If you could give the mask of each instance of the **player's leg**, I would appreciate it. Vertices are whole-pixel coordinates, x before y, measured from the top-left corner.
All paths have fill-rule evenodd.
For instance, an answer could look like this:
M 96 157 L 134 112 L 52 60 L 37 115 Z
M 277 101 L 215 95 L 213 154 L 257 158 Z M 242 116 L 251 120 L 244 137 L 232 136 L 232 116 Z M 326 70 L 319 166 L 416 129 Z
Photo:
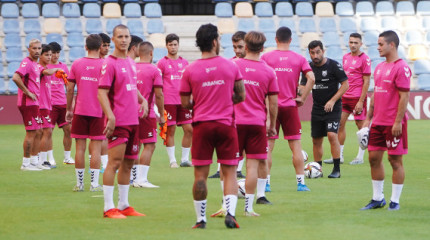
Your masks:
M 32 158 L 31 154 L 33 147 L 34 141 L 36 137 L 37 133 L 37 130 L 26 130 L 26 134 L 23 143 L 23 162 L 21 168 L 21 170 L 39 171 L 43 169 L 38 167 L 38 163 L 37 158 Z
M 103 140 L 102 142 L 101 151 L 101 163 L 102 167 L 101 169 L 101 173 L 104 173 L 104 171 L 107 165 L 108 161 L 108 142 L 107 140 Z
M 364 150 L 359 147 L 358 148 L 358 152 L 356 158 L 351 161 L 350 164 L 352 165 L 363 164 L 364 162 L 363 157 L 364 159 L 364 156 L 365 150 Z M 365 120 L 355 120 L 356 125 L 359 131 L 362 128 L 364 121 Z
M 76 186 L 72 190 L 76 192 L 80 192 L 84 191 L 84 182 L 85 162 L 86 142 L 86 138 L 76 138 L 76 142 L 75 163 L 76 184 Z
M 302 149 L 301 140 L 288 140 L 288 143 L 293 155 L 292 158 L 293 165 L 295 169 L 296 175 L 297 187 L 297 191 L 310 191 L 310 189 L 305 185 L 304 172 L 304 158 L 302 153 Z
M 389 210 L 399 210 L 400 208 L 399 202 L 403 187 L 403 185 L 405 177 L 405 173 L 403 165 L 403 156 L 401 155 L 392 155 L 388 154 L 388 159 L 390 163 L 393 170 L 392 181 L 392 193 L 390 201 Z
M 269 171 L 268 165 L 268 161 L 260 161 L 258 167 L 258 174 L 256 190 L 257 190 L 256 197 L 257 198 L 256 203 L 259 204 L 263 204 L 272 205 L 272 204 L 266 197 L 265 193 L 267 188 L 268 176 L 268 169 Z
M 342 111 L 341 116 L 339 129 L 338 134 L 338 139 L 340 146 L 340 162 L 341 164 L 344 163 L 344 159 L 343 154 L 344 145 L 346 138 L 346 126 L 347 120 L 350 114 L 349 112 Z M 333 157 L 323 161 L 324 163 L 329 164 L 333 164 Z
M 73 158 L 71 158 L 71 148 L 72 144 L 71 131 L 71 124 L 67 124 L 62 127 L 64 135 L 63 136 L 64 155 L 64 160 L 63 162 L 67 164 L 73 164 Z
M 190 152 L 192 140 L 192 135 L 193 129 L 191 124 L 183 124 L 181 125 L 184 132 L 184 133 L 182 141 L 182 154 L 180 167 L 191 167 L 192 165 L 189 159 Z
M 258 169 L 260 160 L 247 158 L 246 162 L 247 176 L 245 182 L 245 214 L 247 216 L 259 216 L 259 214 L 255 213 L 253 209 L 253 205 L 257 183 L 258 175 Z
M 143 143 L 144 147 L 142 151 L 139 159 L 138 170 L 138 174 L 137 183 L 133 186 L 148 188 L 158 188 L 159 186 L 154 185 L 148 181 L 148 174 L 152 157 L 156 147 L 156 143 Z
M 42 136 L 40 146 L 39 160 L 39 164 L 41 164 L 46 167 L 53 168 L 57 167 L 55 165 L 52 167 L 48 160 L 48 153 L 47 155 L 48 148 L 48 144 L 49 140 L 52 136 L 52 129 L 49 127 L 47 127 L 42 129 Z
M 50 169 L 49 167 L 45 167 L 40 164 L 39 159 L 40 146 L 43 130 L 41 129 L 37 129 L 36 132 L 36 134 L 34 138 L 32 146 L 31 153 L 32 162 L 37 163 L 37 165 L 38 167 L 43 169 L 46 170 Z
M 207 178 L 209 173 L 210 165 L 194 165 L 194 181 L 192 190 L 193 194 L 194 203 L 195 211 L 197 218 L 196 224 L 192 228 L 205 228 L 207 220 L 206 218 L 207 196 L 208 191 L 207 186 Z
M 327 134 L 328 139 L 330 144 L 331 153 L 333 160 L 333 164 L 334 164 L 332 172 L 328 177 L 329 178 L 340 178 L 340 146 L 338 136 L 338 134 L 334 132 L 330 132 L 330 130 Z
M 101 159 L 101 150 L 102 140 L 97 140 L 93 139 L 90 141 L 89 148 L 90 148 L 92 152 L 90 152 L 90 153 L 92 157 L 90 163 L 91 184 L 90 189 L 91 192 L 95 192 L 102 191 L 103 189 L 101 185 L 100 187 L 99 180 L 100 171 Z
M 237 165 L 232 165 L 222 164 L 221 168 L 224 178 L 224 199 L 226 207 L 227 213 L 225 220 L 225 223 L 228 228 L 240 228 L 235 218 L 235 214 L 237 203 L 237 177 L 236 175 Z
M 323 137 L 312 137 L 313 149 L 313 151 L 314 161 L 318 163 L 322 166 L 323 147 Z
M 265 189 L 266 192 L 271 192 L 270 178 L 270 174 L 272 165 L 272 155 L 275 145 L 275 140 L 277 139 L 268 139 L 268 156 L 266 161 L 267 169 L 267 179 Z M 279 131 L 279 128 L 278 129 Z M 279 135 L 279 132 L 278 133 Z
M 369 160 L 371 172 L 373 195 L 371 201 L 364 207 L 360 209 L 362 210 L 375 209 L 384 207 L 386 204 L 383 193 L 385 173 L 384 170 L 384 166 L 382 162 L 384 151 L 382 150 L 369 150 Z
M 177 168 L 179 167 L 176 160 L 175 153 L 175 144 L 174 140 L 176 128 L 176 125 L 170 125 L 172 126 L 167 126 L 167 130 L 166 135 L 167 139 L 166 144 L 166 148 L 171 168 Z

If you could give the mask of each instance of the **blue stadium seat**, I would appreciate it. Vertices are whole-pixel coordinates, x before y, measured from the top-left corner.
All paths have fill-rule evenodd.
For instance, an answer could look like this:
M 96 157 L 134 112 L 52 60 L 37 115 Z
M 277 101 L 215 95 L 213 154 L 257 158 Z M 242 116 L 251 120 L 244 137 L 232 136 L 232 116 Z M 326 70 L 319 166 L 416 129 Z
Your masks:
M 34 39 L 40 39 L 38 40 L 42 41 L 42 37 L 41 37 L 40 33 L 28 33 L 25 37 L 25 47 L 28 47 L 31 40 Z
M 4 45 L 6 48 L 13 47 L 21 47 L 22 45 L 21 38 L 18 33 L 8 33 L 10 34 L 6 34 L 3 41 Z
M 46 35 L 46 41 L 44 42 L 48 43 L 52 42 L 56 42 L 60 45 L 63 46 L 63 39 L 61 34 L 55 33 L 51 33 Z
M 405 37 L 405 44 L 408 45 L 422 44 L 424 41 L 423 42 L 423 37 L 420 31 L 416 30 L 410 30 L 406 32 Z
M 275 24 L 273 18 L 262 18 L 258 20 L 259 24 L 259 30 L 264 33 L 272 33 L 276 32 Z
M 41 0 L 42 3 L 52 3 L 57 2 L 59 1 L 53 0 Z
M 372 16 L 375 14 L 372 2 L 368 1 L 359 1 L 361 2 L 357 2 L 356 7 L 356 15 L 361 16 Z
M 372 46 L 367 49 L 367 54 L 372 61 L 375 60 L 377 60 L 381 58 L 379 54 L 379 51 L 378 51 L 376 46 Z
M 271 32 L 269 33 L 265 33 L 266 38 L 266 42 L 264 43 L 264 47 L 267 48 L 274 47 L 278 46 L 276 44 L 275 38 L 276 36 L 275 32 Z
M 18 88 L 14 81 L 11 79 L 9 79 L 8 84 L 9 82 L 8 89 L 9 93 L 12 94 L 17 94 L 18 90 Z
M 325 32 L 337 31 L 337 28 L 336 23 L 334 18 L 320 18 L 319 27 L 320 32 L 324 33 Z
M 82 34 L 77 32 L 73 32 L 75 33 L 69 33 L 67 36 L 67 45 L 70 47 L 84 47 L 85 43 L 84 42 L 84 38 Z
M 6 61 L 9 62 L 18 61 L 22 61 L 23 57 L 23 53 L 21 49 L 21 47 L 11 47 L 6 49 Z
M 229 48 L 225 48 L 222 54 L 223 57 L 229 59 L 234 57 L 235 55 L 233 48 L 234 47 L 227 47 Z
M 290 44 L 290 47 L 296 47 L 300 48 L 300 39 L 298 35 L 293 32 L 292 36 L 292 40 Z
M 99 18 L 101 15 L 101 10 L 100 5 L 99 5 L 96 3 L 85 3 L 83 9 L 83 16 L 87 18 Z
M 86 56 L 86 54 L 85 50 L 81 47 L 72 47 L 74 48 L 70 48 L 69 53 L 69 61 L 72 62 L 73 62 L 78 59 Z
M 127 3 L 136 3 L 140 1 L 138 0 L 122 0 L 122 2 Z
M 167 55 L 167 49 L 165 48 L 155 48 L 153 54 L 153 62 L 156 63 L 162 58 Z
M 285 26 L 286 27 L 291 28 L 289 29 L 293 32 L 296 32 L 295 21 L 292 19 L 288 19 L 284 18 L 279 21 L 279 27 Z
M 419 89 L 424 90 L 430 90 L 430 74 L 420 74 L 419 76 L 418 74 L 417 84 Z
M 418 1 L 416 10 L 418 15 L 426 16 L 430 15 L 430 1 Z
M 346 46 L 350 45 L 349 44 L 349 37 L 351 33 L 355 32 L 357 31 L 353 31 L 351 32 L 344 32 L 343 35 L 343 44 Z
M 229 33 L 228 33 L 221 35 L 221 37 L 220 42 L 222 47 L 224 48 L 231 47 L 232 45 L 232 41 L 231 39 L 233 34 Z
M 42 16 L 46 18 L 59 18 L 60 16 L 60 8 L 58 4 L 54 3 L 47 3 L 42 6 Z
M 314 21 L 313 18 L 300 18 L 299 21 L 299 31 L 303 33 L 308 32 L 316 32 L 316 26 Z
M 396 18 L 397 17 L 391 16 L 384 16 L 386 17 L 382 17 L 381 22 L 381 28 L 383 31 L 390 30 L 397 30 L 399 29 L 398 24 Z
M 344 54 L 343 55 L 343 50 L 338 46 L 331 46 L 326 48 L 325 53 L 326 57 L 333 59 L 339 62 L 340 63 L 342 63 L 342 59 Z
M 314 14 L 312 4 L 309 2 L 299 2 L 296 4 L 295 11 L 296 15 L 297 15 L 300 17 L 312 17 Z
M 220 2 L 215 5 L 215 15 L 218 17 L 232 17 L 233 15 L 233 10 L 231 4 L 231 3 L 224 2 Z
M 8 63 L 7 66 L 7 75 L 9 78 L 10 79 L 18 68 L 19 68 L 20 64 L 21 60 L 22 61 L 22 56 L 20 61 L 16 60 Z M 17 85 L 13 82 L 12 84 L 9 84 L 9 88 L 13 83 L 13 85 Z
M 15 19 L 5 19 L 3 23 L 3 31 L 5 34 L 12 33 L 18 33 L 20 32 L 19 21 Z
M 398 56 L 403 59 L 406 60 L 407 60 L 407 57 L 405 48 L 401 45 L 399 45 L 398 48 Z
M 373 73 L 377 65 L 384 61 L 384 59 L 382 58 L 379 58 L 375 59 L 371 61 L 371 65 L 372 73 Z M 373 91 L 374 83 L 373 81 L 373 85 L 372 83 L 369 87 L 369 90 L 371 90 L 372 89 Z M 370 89 L 370 87 L 371 87 L 373 88 Z
M 391 1 L 378 1 L 376 4 L 376 14 L 379 15 L 394 15 L 394 9 L 393 5 Z
M 361 31 L 365 32 L 366 31 L 371 31 L 376 30 L 378 29 L 377 20 L 375 17 L 365 17 L 367 18 L 362 18 L 361 21 L 360 25 Z
M 379 32 L 375 30 L 371 30 L 373 31 L 364 32 L 363 35 L 363 41 L 366 46 L 376 46 L 379 36 Z
M 300 47 L 293 46 L 295 47 L 290 46 L 290 51 L 292 51 L 301 55 L 302 55 L 302 51 L 301 51 Z
M 357 32 L 357 27 L 356 22 L 354 18 L 344 17 L 346 18 L 340 18 L 339 27 L 341 32 Z
M 37 3 L 37 0 L 21 0 L 22 3 Z
M 336 32 L 326 32 L 323 34 L 323 38 L 322 42 L 323 42 L 325 46 L 329 47 L 334 46 L 340 47 L 341 45 L 339 37 L 339 34 Z
M 26 3 L 24 4 L 23 4 L 21 9 L 21 13 L 24 18 L 38 18 L 40 15 L 39 6 L 35 3 Z
M 138 18 L 142 17 L 142 13 L 140 5 L 137 3 L 128 3 L 124 5 L 124 17 L 129 18 Z
M 150 19 L 147 24 L 147 30 L 148 34 L 157 33 L 164 33 L 164 25 L 161 19 Z
M 28 19 L 24 20 L 24 28 L 23 26 L 24 31 L 26 34 L 31 33 L 39 33 L 41 32 L 41 28 L 40 21 L 37 19 Z
M 257 15 L 259 17 L 272 17 L 273 15 L 273 11 L 272 4 L 268 2 L 258 2 L 255 6 L 255 15 Z
M 415 11 L 413 2 L 411 1 L 401 1 L 396 3 L 396 14 L 401 16 L 410 15 L 410 16 L 415 15 Z
M 101 32 L 103 32 L 102 26 L 102 22 L 98 19 L 87 19 L 86 25 L 86 29 L 85 29 L 88 34 L 97 34 Z
M 354 12 L 353 7 L 351 2 L 340 2 L 336 3 L 335 11 L 336 15 L 344 17 L 349 16 L 354 16 Z
M 109 35 L 113 32 L 113 28 L 118 25 L 121 24 L 122 24 L 121 19 L 107 19 L 106 24 L 106 31 Z
M 238 28 L 237 26 L 238 31 L 242 31 L 246 32 L 254 30 L 255 28 L 254 20 L 253 19 L 245 18 L 239 18 L 238 21 Z
M 291 17 L 295 14 L 293 12 L 293 8 L 290 2 L 280 2 L 276 4 L 275 10 L 275 14 L 280 17 Z
M 413 68 L 414 72 L 416 75 L 425 74 L 430 74 L 430 61 L 428 60 L 423 59 L 419 59 L 414 62 Z M 430 79 L 429 80 L 430 82 Z
M 2 74 L 1 76 L 0 74 L 0 94 L 4 94 L 8 89 L 7 90 L 5 85 L 3 73 Z M 2 72 L 4 71 L 3 66 L 4 65 L 0 64 L 0 71 Z
M 66 19 L 65 24 L 65 30 L 67 33 L 76 32 L 81 32 L 83 31 L 82 26 L 81 20 L 79 19 Z
M 76 3 L 65 3 L 62 7 L 62 12 L 64 17 L 67 18 L 79 18 L 81 15 L 79 5 Z
M 162 16 L 162 12 L 161 7 L 159 3 L 146 3 L 144 7 L 144 15 L 149 18 L 161 18 Z
M 159 0 L 141 0 L 144 2 L 159 2 Z
M 144 31 L 143 24 L 141 20 L 134 19 L 130 19 L 129 21 L 128 19 L 127 26 L 129 27 L 131 34 L 138 35 L 143 35 L 144 33 Z
M 19 16 L 19 9 L 17 5 L 18 4 L 12 3 L 4 3 L 1 8 L 1 16 L 4 18 L 18 18 Z

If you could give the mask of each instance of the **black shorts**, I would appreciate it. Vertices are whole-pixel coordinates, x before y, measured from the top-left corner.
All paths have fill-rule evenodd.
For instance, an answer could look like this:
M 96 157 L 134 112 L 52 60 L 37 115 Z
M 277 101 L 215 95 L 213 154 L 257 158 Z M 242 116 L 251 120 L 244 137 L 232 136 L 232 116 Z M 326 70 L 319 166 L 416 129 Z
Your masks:
M 312 109 L 311 118 L 311 136 L 314 138 L 324 137 L 327 136 L 327 132 L 332 132 L 337 133 L 339 129 L 340 125 L 341 113 L 341 108 L 337 108 L 330 112 L 326 112 L 322 109 Z

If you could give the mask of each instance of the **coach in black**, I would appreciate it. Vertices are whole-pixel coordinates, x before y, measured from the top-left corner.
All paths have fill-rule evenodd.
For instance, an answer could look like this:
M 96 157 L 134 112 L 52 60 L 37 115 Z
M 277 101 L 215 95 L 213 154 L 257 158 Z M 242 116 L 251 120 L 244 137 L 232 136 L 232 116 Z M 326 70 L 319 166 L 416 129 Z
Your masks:
M 323 147 L 322 145 L 324 136 L 327 136 L 331 146 L 331 152 L 333 159 L 334 166 L 332 172 L 328 177 L 331 178 L 340 178 L 340 145 L 338 139 L 338 132 L 341 115 L 341 98 L 348 88 L 348 84 L 347 77 L 341 65 L 337 61 L 324 57 L 324 51 L 322 41 L 315 40 L 309 43 L 308 48 L 312 61 L 310 64 L 315 76 L 315 84 L 312 91 L 313 97 L 313 106 L 311 116 L 311 133 L 313 140 L 313 148 L 314 160 L 322 166 Z M 302 77 L 301 85 L 305 85 L 307 80 L 305 76 Z

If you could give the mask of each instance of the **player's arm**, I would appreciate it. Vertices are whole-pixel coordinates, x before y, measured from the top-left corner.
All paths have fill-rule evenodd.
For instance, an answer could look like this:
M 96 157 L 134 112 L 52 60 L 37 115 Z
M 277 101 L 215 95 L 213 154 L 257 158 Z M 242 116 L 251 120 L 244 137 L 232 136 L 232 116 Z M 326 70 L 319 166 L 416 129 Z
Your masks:
M 269 117 L 270 122 L 267 131 L 268 129 L 267 133 L 269 137 L 275 136 L 277 134 L 276 129 L 276 122 L 278 111 L 278 95 L 274 94 L 275 95 L 268 95 L 268 99 Z
M 37 96 L 33 93 L 28 90 L 28 89 L 24 84 L 22 80 L 22 78 L 19 74 L 15 73 L 14 74 L 12 78 L 12 79 L 15 83 L 23 92 L 26 95 L 34 101 L 37 100 Z
M 238 80 L 240 81 L 235 81 L 234 86 L 233 103 L 236 104 L 241 102 L 245 100 L 246 94 L 244 85 L 243 80 Z
M 294 99 L 299 107 L 303 105 L 305 103 L 308 96 L 315 83 L 315 76 L 313 72 L 314 71 L 308 71 L 305 76 L 306 76 L 306 80 L 307 80 L 305 85 L 299 85 L 298 89 L 300 94 L 298 95 L 300 96 L 295 99 Z
M 50 76 L 56 73 L 58 71 L 63 69 L 60 68 L 53 68 L 49 69 L 44 69 L 42 72 L 42 74 L 46 76 Z
M 363 106 L 365 99 L 366 101 L 369 86 L 370 82 L 370 76 L 363 76 L 363 86 L 361 95 L 359 100 L 354 109 L 355 113 L 360 114 L 365 106 Z
M 327 112 L 332 112 L 334 106 L 337 100 L 339 100 L 346 91 L 348 90 L 349 86 L 349 85 L 347 80 L 343 80 L 345 81 L 341 82 L 341 86 L 340 87 L 334 96 L 325 104 L 324 109 Z
M 164 114 L 164 95 L 161 87 L 154 87 L 155 101 L 155 105 L 157 106 L 159 115 L 160 115 L 160 125 L 164 125 L 165 121 L 164 117 L 162 117 Z
M 116 119 L 110 106 L 109 98 L 108 97 L 109 89 L 103 89 L 99 88 L 98 91 L 98 99 L 101 105 L 103 111 L 107 119 L 106 127 L 103 133 L 108 138 L 112 135 L 115 128 L 115 125 Z
M 399 101 L 397 113 L 395 121 L 392 128 L 392 135 L 396 137 L 402 134 L 402 120 L 404 117 L 406 112 L 409 96 L 409 91 L 399 91 Z
M 191 100 L 191 94 L 187 95 L 189 94 L 181 94 L 181 104 L 183 108 L 189 109 L 191 110 L 193 108 L 193 104 Z
M 67 85 L 67 95 L 66 93 L 67 102 L 66 111 L 67 109 L 66 116 L 66 120 L 67 122 L 71 122 L 73 117 L 73 100 L 74 94 L 75 82 L 69 81 Z
M 148 116 L 148 103 L 146 99 L 141 95 L 140 91 L 137 91 L 138 97 L 138 103 L 140 104 L 139 113 L 143 112 L 143 115 L 142 113 L 141 118 L 144 118 Z

